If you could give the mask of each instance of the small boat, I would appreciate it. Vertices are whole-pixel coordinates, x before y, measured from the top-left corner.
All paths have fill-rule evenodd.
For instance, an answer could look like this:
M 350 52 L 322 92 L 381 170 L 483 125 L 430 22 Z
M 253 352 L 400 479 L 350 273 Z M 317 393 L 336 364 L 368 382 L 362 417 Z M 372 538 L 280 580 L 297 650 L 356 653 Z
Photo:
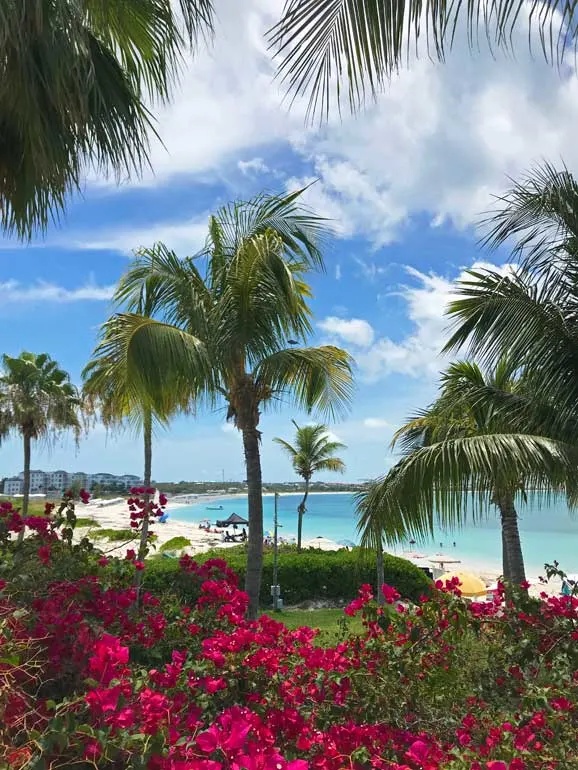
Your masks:
M 221 505 L 216 507 L 206 506 L 206 510 L 223 510 L 223 506 Z

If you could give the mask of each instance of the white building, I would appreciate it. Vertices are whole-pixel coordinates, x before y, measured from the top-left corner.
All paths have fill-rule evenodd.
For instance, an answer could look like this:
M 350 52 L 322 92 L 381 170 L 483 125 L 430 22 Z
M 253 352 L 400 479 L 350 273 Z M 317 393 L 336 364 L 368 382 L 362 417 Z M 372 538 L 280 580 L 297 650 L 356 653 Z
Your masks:
M 45 488 L 55 491 L 62 492 L 70 486 L 69 479 L 69 474 L 65 471 L 60 470 L 52 472 L 45 473 Z
M 22 490 L 23 484 L 22 480 L 18 477 L 7 478 L 4 482 L 4 486 L 3 493 L 7 496 L 12 496 L 22 494 Z
M 30 470 L 30 493 L 40 493 L 45 491 L 46 487 L 46 475 L 44 471 L 40 470 Z M 19 475 L 19 479 L 23 482 L 24 478 L 24 474 L 22 471 Z
M 31 482 L 30 487 L 30 493 L 60 493 L 77 484 L 82 488 L 89 490 L 96 484 L 109 487 L 115 487 L 125 489 L 141 485 L 142 481 L 138 476 L 130 474 L 118 475 L 107 473 L 88 474 L 83 472 L 70 473 L 63 470 L 48 472 L 40 470 L 31 470 L 30 475 Z M 18 477 L 13 477 L 5 480 L 3 494 L 10 496 L 22 493 L 24 475 L 22 471 Z

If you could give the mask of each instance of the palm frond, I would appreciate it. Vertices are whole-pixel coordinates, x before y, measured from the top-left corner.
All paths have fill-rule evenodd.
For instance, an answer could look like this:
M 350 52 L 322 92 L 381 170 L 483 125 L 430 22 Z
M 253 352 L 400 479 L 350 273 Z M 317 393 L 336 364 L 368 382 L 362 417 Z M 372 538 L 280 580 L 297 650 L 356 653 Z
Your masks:
M 88 166 L 120 178 L 141 171 L 148 161 L 149 137 L 156 135 L 153 122 L 144 100 L 167 99 L 178 77 L 182 54 L 202 29 L 212 29 L 212 7 L 209 0 L 181 0 L 182 22 L 169 0 L 87 0 L 83 2 L 32 0 L 22 3 L 0 0 L 0 38 L 2 90 L 0 97 L 0 193 L 2 197 L 1 226 L 25 238 L 59 217 L 71 192 L 82 185 Z
M 211 260 L 210 269 L 212 276 L 211 283 L 215 289 L 219 284 L 221 274 L 220 267 L 223 259 L 228 260 L 238 254 L 244 243 L 269 231 L 277 235 L 281 240 L 286 258 L 319 269 L 323 269 L 323 259 L 320 247 L 328 234 L 327 220 L 314 214 L 299 201 L 306 187 L 282 196 L 262 193 L 247 201 L 235 201 L 221 208 L 216 214 L 209 229 L 209 235 L 205 249 Z
M 497 198 L 496 209 L 485 216 L 481 224 L 486 230 L 483 240 L 484 245 L 494 249 L 514 238 L 513 258 L 522 258 L 526 269 L 541 267 L 555 259 L 569 239 L 578 237 L 578 182 L 564 166 L 560 171 L 547 162 L 534 168 L 519 181 L 514 181 L 509 191 Z
M 435 525 L 448 529 L 463 526 L 468 519 L 477 520 L 488 513 L 492 497 L 497 488 L 508 488 L 522 493 L 524 489 L 545 492 L 545 499 L 564 494 L 570 503 L 574 505 L 577 490 L 578 450 L 575 445 L 554 441 L 545 437 L 514 434 L 494 434 L 453 439 L 419 449 L 401 461 L 385 476 L 374 483 L 358 503 L 360 533 L 369 530 L 361 538 L 371 538 L 373 531 L 382 531 L 387 542 L 392 543 L 407 541 L 410 536 L 420 541 L 430 536 Z
M 382 0 L 287 0 L 282 18 L 269 32 L 270 45 L 276 56 L 280 57 L 279 76 L 293 96 L 309 95 L 309 114 L 327 117 L 332 101 L 340 106 L 345 96 L 352 110 L 359 109 L 368 94 L 373 98 L 393 73 L 416 52 L 421 38 L 426 38 L 428 54 L 442 62 L 452 46 L 460 24 L 464 24 L 464 32 L 471 47 L 478 46 L 480 31 L 490 47 L 513 49 L 513 32 L 522 25 L 527 25 L 530 44 L 537 39 L 546 61 L 561 62 L 565 51 L 576 44 L 576 2 L 543 4 L 540 0 L 532 0 L 526 7 L 518 2 L 490 3 L 480 0 L 468 3 L 404 2 L 387 3 Z
M 446 350 L 466 345 L 470 355 L 478 357 L 489 366 L 501 359 L 503 349 L 514 359 L 524 363 L 524 369 L 532 373 L 532 378 L 563 413 L 573 411 L 578 400 L 578 338 L 571 320 L 575 313 L 573 297 L 553 284 L 533 284 L 529 276 L 515 276 L 505 277 L 489 272 L 470 272 L 471 278 L 462 282 L 457 289 L 461 298 L 452 303 L 448 312 L 456 321 L 456 328 L 446 346 Z
M 346 469 L 344 461 L 339 458 L 331 457 L 327 457 L 314 462 L 314 472 L 320 472 L 327 471 L 339 473 L 344 473 Z
M 125 313 L 114 316 L 109 323 L 98 350 L 99 356 L 105 363 L 103 370 L 130 403 L 149 407 L 161 419 L 178 409 L 192 408 L 192 402 L 198 398 L 210 398 L 212 378 L 212 370 L 202 342 L 186 332 L 168 324 L 136 314 Z M 84 371 L 89 376 L 91 369 Z
M 309 411 L 316 409 L 322 414 L 332 417 L 337 414 L 343 414 L 349 407 L 353 391 L 352 360 L 347 352 L 333 346 L 322 346 L 314 348 L 293 348 L 281 350 L 266 357 L 255 368 L 254 373 L 255 379 L 261 389 L 278 395 L 282 400 Z

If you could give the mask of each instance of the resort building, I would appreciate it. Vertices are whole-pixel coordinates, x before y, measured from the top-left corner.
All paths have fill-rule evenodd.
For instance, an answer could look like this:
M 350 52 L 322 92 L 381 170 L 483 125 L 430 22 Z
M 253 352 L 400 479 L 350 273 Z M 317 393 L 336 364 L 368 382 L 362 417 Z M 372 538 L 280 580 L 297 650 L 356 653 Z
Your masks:
M 118 475 L 107 473 L 88 474 L 84 472 L 77 472 L 71 473 L 61 470 L 47 472 L 40 470 L 31 470 L 30 474 L 31 482 L 30 493 L 48 493 L 61 492 L 73 486 L 78 486 L 90 490 L 96 486 L 100 487 L 105 491 L 124 491 L 132 487 L 142 484 L 142 480 L 138 476 L 130 474 Z M 10 496 L 22 494 L 23 488 L 24 473 L 22 471 L 18 476 L 4 479 L 3 495 Z

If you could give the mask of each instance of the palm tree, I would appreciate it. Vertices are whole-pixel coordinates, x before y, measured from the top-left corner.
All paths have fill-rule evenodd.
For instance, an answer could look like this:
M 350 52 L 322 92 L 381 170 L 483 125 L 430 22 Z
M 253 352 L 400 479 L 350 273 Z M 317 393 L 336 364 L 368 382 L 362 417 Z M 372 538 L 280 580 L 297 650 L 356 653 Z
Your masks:
M 335 452 L 346 447 L 343 443 L 330 440 L 326 426 L 322 424 L 314 424 L 301 427 L 293 420 L 296 431 L 294 446 L 279 437 L 272 439 L 283 448 L 291 460 L 294 470 L 305 482 L 304 495 L 297 508 L 298 516 L 298 526 L 297 549 L 301 552 L 303 515 L 306 511 L 306 503 L 309 493 L 309 484 L 314 473 L 328 471 L 341 473 L 345 472 L 345 465 L 342 459 L 333 456 Z
M 127 424 L 138 434 L 143 433 L 144 465 L 143 479 L 145 488 L 150 488 L 152 481 L 152 448 L 154 427 L 168 428 L 169 419 L 178 411 L 188 412 L 190 406 L 186 397 L 183 402 L 178 402 L 178 393 L 170 388 L 169 384 L 161 391 L 151 395 L 130 379 L 125 360 L 115 348 L 117 329 L 114 317 L 102 325 L 100 340 L 93 354 L 93 358 L 83 371 L 84 386 L 83 390 L 86 402 L 93 411 L 98 408 L 103 424 L 109 428 L 118 429 Z M 142 559 L 146 554 L 149 525 L 149 518 L 146 514 L 142 523 L 138 558 Z M 144 316 L 148 314 L 146 306 L 142 308 Z M 145 493 L 145 504 L 150 500 Z
M 22 236 L 30 236 L 34 228 L 45 228 L 50 218 L 59 216 L 70 192 L 81 187 L 87 166 L 110 171 L 119 177 L 136 170 L 137 174 L 147 162 L 148 134 L 154 134 L 153 120 L 146 103 L 169 100 L 173 83 L 177 80 L 183 51 L 194 44 L 199 34 L 212 30 L 212 0 L 182 0 L 177 4 L 167 0 L 83 0 L 19 1 L 0 0 L 0 39 L 2 90 L 0 100 L 1 226 Z
M 377 0 L 287 0 L 282 19 L 268 32 L 271 47 L 280 59 L 279 76 L 294 96 L 309 95 L 309 111 L 326 117 L 333 99 L 339 107 L 345 95 L 353 111 L 361 106 L 368 92 L 373 98 L 419 47 L 420 38 L 425 37 L 428 55 L 443 61 L 456 39 L 466 37 L 470 47 L 477 48 L 481 38 L 485 38 L 491 49 L 500 48 L 512 51 L 515 30 L 525 26 L 531 49 L 539 47 L 547 61 L 560 65 L 567 50 L 577 47 L 578 28 L 575 22 L 576 3 L 544 3 L 540 0 L 532 0 L 526 7 L 511 0 L 497 4 L 479 0 L 466 4 L 413 0 L 407 3 L 394 3 Z
M 12 432 L 17 432 L 23 438 L 24 456 L 24 470 L 22 515 L 27 515 L 29 506 L 31 449 L 32 441 L 58 435 L 61 431 L 72 429 L 78 439 L 81 429 L 81 401 L 76 387 L 71 384 L 69 375 L 46 353 L 36 355 L 25 351 L 19 357 L 2 356 L 3 371 L 0 377 L 0 436 L 5 437 Z
M 227 408 L 227 416 L 242 434 L 248 486 L 249 526 L 246 587 L 249 598 L 249 618 L 257 615 L 262 568 L 263 518 L 259 420 L 262 410 L 286 402 L 307 410 L 316 409 L 331 416 L 343 410 L 349 404 L 352 388 L 350 356 L 334 346 L 296 347 L 287 341 L 304 341 L 311 332 L 310 290 L 304 279 L 307 272 L 323 265 L 318 243 L 325 232 L 324 222 L 298 205 L 301 190 L 283 197 L 265 195 L 227 205 L 210 218 L 207 244 L 196 257 L 181 259 L 162 244 L 143 251 L 119 285 L 116 299 L 137 312 L 118 314 L 116 347 L 125 358 L 128 371 L 149 393 L 159 393 L 167 381 L 178 393 L 213 404 L 222 398 Z M 137 313 L 144 293 L 149 297 L 155 318 L 146 318 Z
M 578 445 L 528 433 L 533 423 L 527 423 L 529 404 L 544 404 L 544 399 L 532 392 L 532 376 L 516 378 L 518 367 L 502 356 L 494 370 L 485 375 L 475 363 L 459 362 L 452 364 L 443 378 L 440 396 L 434 404 L 400 429 L 393 440 L 401 443 L 406 455 L 387 475 L 373 484 L 359 502 L 360 525 L 367 541 L 375 540 L 375 533 L 381 531 L 390 542 L 400 542 L 411 536 L 422 538 L 432 534 L 435 522 L 444 527 L 461 526 L 469 516 L 476 520 L 487 512 L 490 504 L 496 505 L 500 513 L 502 528 L 503 571 L 505 579 L 520 584 L 525 578 L 515 504 L 516 497 L 525 498 L 525 489 L 565 493 L 571 502 L 575 502 Z

